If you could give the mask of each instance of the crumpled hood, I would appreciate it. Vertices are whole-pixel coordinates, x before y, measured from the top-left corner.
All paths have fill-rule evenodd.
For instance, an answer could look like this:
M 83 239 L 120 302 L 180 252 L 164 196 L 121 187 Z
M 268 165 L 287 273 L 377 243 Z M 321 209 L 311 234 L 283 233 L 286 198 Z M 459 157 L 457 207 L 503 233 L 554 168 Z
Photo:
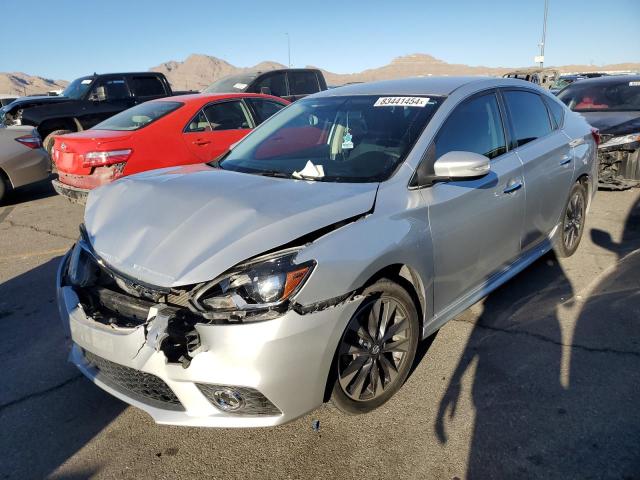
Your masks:
M 632 133 L 640 132 L 640 111 L 607 112 L 599 111 L 597 112 L 578 112 L 585 118 L 588 123 L 599 130 L 601 134 L 625 135 Z
M 110 266 L 123 273 L 148 284 L 164 287 L 187 285 L 210 280 L 244 260 L 285 244 L 315 230 L 368 211 L 373 207 L 378 183 L 336 183 L 281 179 L 221 170 L 202 165 L 151 171 L 127 177 L 90 192 L 85 211 L 85 226 L 94 249 Z
M 10 105 L 12 110 L 18 108 L 25 108 L 35 106 L 66 102 L 71 101 L 69 98 L 61 96 L 33 96 L 31 97 L 20 97 L 10 104 L 6 106 Z

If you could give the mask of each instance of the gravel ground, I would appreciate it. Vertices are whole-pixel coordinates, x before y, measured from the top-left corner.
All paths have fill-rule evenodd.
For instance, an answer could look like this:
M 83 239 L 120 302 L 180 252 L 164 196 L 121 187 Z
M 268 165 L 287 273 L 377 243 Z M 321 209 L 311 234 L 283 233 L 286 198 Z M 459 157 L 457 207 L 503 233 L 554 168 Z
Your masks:
M 476 478 L 640 478 L 640 191 L 598 192 L 581 246 L 574 257 L 558 262 L 551 253 L 447 325 L 421 347 L 421 359 L 402 390 L 382 408 L 365 416 L 343 416 L 328 404 L 290 424 L 268 429 L 226 430 L 156 426 L 146 414 L 109 396 L 86 380 L 66 360 L 66 347 L 55 303 L 54 276 L 60 257 L 76 239 L 83 209 L 56 196 L 46 183 L 16 192 L 0 210 L 0 355 L 3 368 L 0 374 L 0 478 L 215 478 L 400 478 L 433 479 Z M 319 432 L 311 428 L 313 420 L 320 420 Z

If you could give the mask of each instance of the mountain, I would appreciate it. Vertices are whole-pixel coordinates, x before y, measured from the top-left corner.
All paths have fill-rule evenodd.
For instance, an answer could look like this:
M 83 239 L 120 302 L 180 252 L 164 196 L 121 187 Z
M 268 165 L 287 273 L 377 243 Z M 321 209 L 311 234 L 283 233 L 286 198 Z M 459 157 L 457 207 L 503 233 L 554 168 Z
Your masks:
M 363 82 L 414 76 L 435 75 L 478 75 L 499 76 L 515 68 L 505 67 L 471 66 L 463 64 L 451 64 L 427 54 L 418 53 L 395 58 L 389 64 L 379 67 L 365 70 L 357 73 L 341 74 L 330 72 L 321 68 L 329 85 L 339 85 L 350 82 Z M 259 70 L 269 70 L 287 67 L 275 62 L 263 62 L 248 68 L 237 67 L 223 60 L 211 56 L 195 54 L 188 57 L 184 62 L 174 61 L 166 62 L 150 70 L 165 73 L 175 90 L 181 90 L 191 89 L 198 90 L 204 88 L 218 79 L 227 75 Z M 572 65 L 553 67 L 563 72 L 613 71 L 640 71 L 640 63 L 625 63 L 623 64 L 595 66 L 591 65 Z
M 4 73 L 0 72 L 0 94 L 7 94 L 20 96 L 25 95 L 37 94 L 41 93 L 45 95 L 48 91 L 62 89 L 69 83 L 67 81 L 46 79 L 42 77 L 29 75 L 21 72 Z
M 191 54 L 184 62 L 174 61 L 166 62 L 150 69 L 152 71 L 163 73 L 169 80 L 174 90 L 200 90 L 205 88 L 216 80 L 225 76 L 251 71 L 261 70 L 262 71 L 283 68 L 287 68 L 283 65 L 275 62 L 262 62 L 252 67 L 246 68 L 236 67 L 225 61 L 215 57 L 198 54 Z

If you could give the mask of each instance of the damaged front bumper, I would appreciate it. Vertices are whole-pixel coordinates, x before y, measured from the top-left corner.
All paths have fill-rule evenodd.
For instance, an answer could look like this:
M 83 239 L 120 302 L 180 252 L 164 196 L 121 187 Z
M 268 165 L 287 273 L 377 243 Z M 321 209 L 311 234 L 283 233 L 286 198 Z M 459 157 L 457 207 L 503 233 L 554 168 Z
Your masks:
M 118 327 L 96 321 L 86 312 L 74 287 L 64 285 L 62 279 L 70 253 L 66 255 L 58 272 L 57 296 L 60 313 L 66 330 L 72 341 L 70 360 L 93 382 L 116 397 L 147 412 L 157 423 L 191 426 L 226 427 L 251 427 L 276 425 L 288 422 L 319 406 L 325 398 L 325 389 L 336 346 L 347 323 L 357 307 L 358 301 L 345 301 L 329 307 L 310 311 L 292 308 L 273 320 L 243 324 L 195 324 L 199 344 L 187 364 L 169 360 L 159 345 L 171 313 L 152 311 L 150 321 L 139 326 Z M 221 399 L 242 404 L 236 411 L 226 410 Z
M 609 146 L 606 142 L 600 145 L 598 149 L 599 175 L 598 185 L 600 189 L 611 190 L 625 190 L 640 185 L 640 142 L 636 142 Z

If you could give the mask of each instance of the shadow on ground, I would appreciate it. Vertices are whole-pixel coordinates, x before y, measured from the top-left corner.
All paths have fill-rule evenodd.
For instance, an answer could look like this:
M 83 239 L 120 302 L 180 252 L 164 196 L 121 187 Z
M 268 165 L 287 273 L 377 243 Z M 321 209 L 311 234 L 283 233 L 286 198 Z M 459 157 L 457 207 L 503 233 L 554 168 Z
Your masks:
M 590 233 L 595 243 L 617 254 L 619 261 L 600 282 L 583 294 L 586 301 L 576 297 L 571 285 L 554 255 L 550 254 L 486 298 L 482 315 L 475 324 L 467 345 L 441 401 L 434 429 L 439 440 L 443 444 L 448 441 L 447 424 L 456 414 L 463 374 L 475 368 L 472 391 L 475 415 L 468 465 L 468 478 L 640 478 L 640 250 L 640 202 L 627 218 L 623 239 L 619 244 L 612 241 L 608 233 L 595 230 Z
M 0 478 L 7 479 L 44 478 L 63 463 L 120 414 L 124 408 L 124 404 L 104 393 L 80 376 L 79 372 L 66 361 L 67 350 L 55 299 L 55 274 L 60 258 L 56 258 L 0 285 L 0 360 L 3 366 L 0 372 L 0 453 Z M 77 478 L 86 478 L 95 472 L 77 472 Z
M 6 197 L 0 205 L 3 207 L 8 207 L 32 201 L 50 197 L 56 195 L 56 193 L 51 183 L 54 176 L 50 176 L 48 179 L 21 187 L 18 188 L 9 192 Z

